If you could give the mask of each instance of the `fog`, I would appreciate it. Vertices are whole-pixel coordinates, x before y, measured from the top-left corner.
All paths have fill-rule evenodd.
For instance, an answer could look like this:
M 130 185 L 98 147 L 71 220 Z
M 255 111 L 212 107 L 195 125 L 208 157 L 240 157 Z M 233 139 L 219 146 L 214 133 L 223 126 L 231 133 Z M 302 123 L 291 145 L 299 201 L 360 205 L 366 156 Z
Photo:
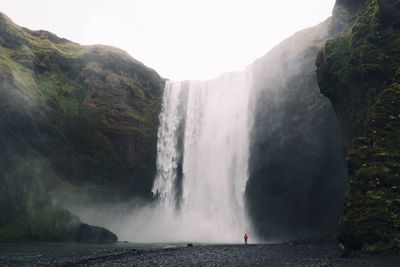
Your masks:
M 248 72 L 226 73 L 214 80 L 198 81 L 167 82 L 164 92 L 157 146 L 157 175 L 153 186 L 154 202 L 143 207 L 137 206 L 130 210 L 126 207 L 116 213 L 111 211 L 118 219 L 98 219 L 96 214 L 102 213 L 106 217 L 108 212 L 95 209 L 88 213 L 86 209 L 81 210 L 71 207 L 91 223 L 109 221 L 106 225 L 116 232 L 122 239 L 137 242 L 194 242 L 217 243 L 240 243 L 245 232 L 252 236 L 251 242 L 255 242 L 245 204 L 244 193 L 248 176 L 247 168 L 249 153 L 248 149 L 250 125 L 248 111 L 249 91 L 251 87 L 251 77 Z
M 88 223 L 101 222 L 119 235 L 121 240 L 140 242 L 175 242 L 240 243 L 245 232 L 250 233 L 250 242 L 274 242 L 327 235 L 334 231 L 341 211 L 341 202 L 346 186 L 346 170 L 343 148 L 338 123 L 329 101 L 320 94 L 315 71 L 315 59 L 322 43 L 342 29 L 330 19 L 317 26 L 303 31 L 284 41 L 263 57 L 247 67 L 246 71 L 229 73 L 209 81 L 198 81 L 168 82 L 165 89 L 158 137 L 157 174 L 153 188 L 155 199 L 151 204 L 93 209 L 71 207 Z
M 13 87 L 5 91 L 11 94 L 3 97 L 12 103 L 2 102 L 2 107 L 17 115 L 13 121 L 7 121 L 8 128 L 2 128 L 2 150 L 24 157 L 14 157 L 15 162 L 7 162 L 10 173 L 0 170 L 4 185 L 1 191 L 11 190 L 9 194 L 50 196 L 54 204 L 67 208 L 87 223 L 106 227 L 117 234 L 120 240 L 135 242 L 177 242 L 240 243 L 245 232 L 249 233 L 251 242 L 268 242 L 320 236 L 334 231 L 341 207 L 341 202 L 345 188 L 346 171 L 339 127 L 330 103 L 319 91 L 315 69 L 315 59 L 320 48 L 325 41 L 342 30 L 334 20 L 330 19 L 315 27 L 302 31 L 273 48 L 269 53 L 241 71 L 227 73 L 211 80 L 199 81 L 168 81 L 164 91 L 157 149 L 157 173 L 153 187 L 154 199 L 141 199 L 133 196 L 128 200 L 118 201 L 118 197 L 110 201 L 108 196 L 101 198 L 96 190 L 96 184 L 82 184 L 85 189 L 81 191 L 59 176 L 46 159 L 39 153 L 27 149 L 27 144 L 38 150 L 52 150 L 52 146 L 40 147 L 50 135 L 61 144 L 64 136 L 44 123 L 40 133 L 32 138 L 29 131 L 38 131 L 38 127 L 32 118 L 41 116 L 35 108 L 35 96 L 26 97 Z M 23 141 L 16 145 L 7 143 L 11 134 L 18 134 Z M 19 90 L 27 89 L 18 84 Z
M 338 123 L 330 102 L 320 94 L 316 74 L 315 59 L 320 48 L 327 39 L 341 31 L 342 26 L 330 18 L 317 26 L 302 31 L 284 41 L 265 56 L 254 63 L 253 68 L 254 86 L 250 102 L 251 112 L 255 117 L 250 139 L 249 178 L 246 189 L 246 196 L 250 215 L 260 238 L 268 240 L 286 240 L 326 235 L 335 231 L 341 208 L 341 203 L 346 186 L 346 168 L 344 160 L 344 152 Z

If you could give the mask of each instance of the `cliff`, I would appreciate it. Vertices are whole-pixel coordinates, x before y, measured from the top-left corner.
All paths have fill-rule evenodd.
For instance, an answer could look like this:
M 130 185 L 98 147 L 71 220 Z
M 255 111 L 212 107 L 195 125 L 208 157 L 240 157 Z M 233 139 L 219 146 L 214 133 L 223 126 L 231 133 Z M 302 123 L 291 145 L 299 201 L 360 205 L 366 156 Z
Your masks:
M 334 16 L 315 26 L 301 31 L 280 43 L 267 54 L 249 67 L 252 71 L 252 90 L 250 104 L 251 112 L 254 116 L 250 138 L 249 178 L 246 189 L 246 197 L 249 213 L 258 236 L 266 240 L 289 240 L 326 235 L 335 231 L 341 208 L 341 200 L 345 190 L 347 177 L 338 123 L 329 100 L 320 93 L 317 81 L 315 59 L 321 46 L 329 39 L 343 32 L 348 26 L 348 13 L 337 9 Z
M 149 198 L 155 172 L 157 130 L 162 91 L 164 80 L 154 71 L 131 57 L 125 52 L 112 47 L 102 46 L 82 46 L 45 31 L 32 31 L 18 26 L 0 12 L 0 203 L 1 207 L 0 226 L 0 240 L 2 236 L 2 226 L 7 227 L 14 226 L 21 222 L 31 230 L 33 221 L 37 222 L 35 212 L 41 210 L 50 217 L 63 218 L 69 222 L 73 216 L 54 206 L 54 196 L 62 192 L 66 192 L 98 201 L 125 199 L 133 197 Z M 18 239 L 35 239 L 31 232 Z M 50 236 L 45 240 L 51 240 L 56 235 Z
M 321 92 L 331 100 L 341 125 L 342 135 L 346 145 L 349 176 L 349 189 L 345 199 L 345 209 L 339 224 L 338 238 L 344 245 L 348 253 L 359 251 L 368 253 L 389 252 L 398 252 L 400 245 L 400 190 L 400 86 L 399 82 L 400 68 L 400 1 L 382 0 L 360 1 L 356 8 L 352 5 L 356 1 L 337 1 L 347 9 L 350 5 L 351 25 L 345 35 L 328 41 L 320 51 L 317 59 L 318 79 Z

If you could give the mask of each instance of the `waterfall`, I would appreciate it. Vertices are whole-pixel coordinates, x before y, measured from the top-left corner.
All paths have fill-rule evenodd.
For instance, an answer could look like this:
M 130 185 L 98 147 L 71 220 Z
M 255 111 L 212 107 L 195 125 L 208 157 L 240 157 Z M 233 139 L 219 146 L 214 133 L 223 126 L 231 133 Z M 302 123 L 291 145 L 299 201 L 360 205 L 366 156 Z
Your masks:
M 248 176 L 249 138 L 249 131 L 250 127 L 248 110 L 249 94 L 251 81 L 249 73 L 245 71 L 225 74 L 213 80 L 205 81 L 167 81 L 164 93 L 158 135 L 157 154 L 157 174 L 153 188 L 153 194 L 159 197 L 156 219 L 163 231 L 158 238 L 172 241 L 227 242 L 241 242 L 242 236 L 248 229 L 246 210 L 244 203 L 244 192 Z

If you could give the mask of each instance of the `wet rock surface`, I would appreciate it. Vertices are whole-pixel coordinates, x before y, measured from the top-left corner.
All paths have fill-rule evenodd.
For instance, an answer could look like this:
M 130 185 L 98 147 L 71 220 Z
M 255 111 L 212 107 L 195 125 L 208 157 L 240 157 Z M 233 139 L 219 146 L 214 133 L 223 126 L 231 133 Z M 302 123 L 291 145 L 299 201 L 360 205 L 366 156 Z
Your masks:
M 338 233 L 338 240 L 343 243 L 349 253 L 360 250 L 364 253 L 398 253 L 400 249 L 400 197 L 400 86 L 398 79 L 400 72 L 400 33 L 399 26 L 400 2 L 392 0 L 373 1 L 369 0 L 353 19 L 351 28 L 345 35 L 328 41 L 318 55 L 317 64 L 318 79 L 321 92 L 330 99 L 340 122 L 347 153 L 346 157 L 349 177 L 349 186 L 344 202 L 344 212 L 339 222 Z
M 295 243 L 244 245 L 196 245 L 189 247 L 182 246 L 166 248 L 156 247 L 149 245 L 140 247 L 128 244 L 116 246 L 92 246 L 67 248 L 68 244 L 57 245 L 63 247 L 51 252 L 47 250 L 40 254 L 38 250 L 23 254 L 20 250 L 0 249 L 0 266 L 7 266 L 397 266 L 400 261 L 400 256 L 384 256 L 380 255 L 350 258 L 341 257 L 341 252 L 336 242 L 318 242 Z M 46 248 L 44 244 L 40 250 Z M 0 245 L 2 248 L 6 245 Z

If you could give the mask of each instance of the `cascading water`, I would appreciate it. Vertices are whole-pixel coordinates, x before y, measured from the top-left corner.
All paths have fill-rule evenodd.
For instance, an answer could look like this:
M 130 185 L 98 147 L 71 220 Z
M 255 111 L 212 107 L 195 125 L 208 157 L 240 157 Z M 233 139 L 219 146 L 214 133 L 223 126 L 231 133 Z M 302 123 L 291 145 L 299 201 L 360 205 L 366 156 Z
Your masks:
M 319 93 L 314 61 L 318 51 L 337 29 L 333 20 L 329 18 L 326 22 L 297 34 L 278 45 L 262 58 L 258 59 L 243 72 L 227 74 L 210 81 L 167 82 L 164 93 L 158 138 L 157 173 L 153 187 L 154 201 L 143 201 L 139 199 L 125 203 L 118 207 L 111 205 L 112 211 L 107 208 L 68 208 L 78 214 L 83 221 L 93 224 L 100 222 L 124 240 L 139 242 L 242 242 L 243 233 L 249 231 L 248 216 L 259 240 L 250 232 L 250 241 L 280 241 L 314 237 L 334 231 L 341 210 L 342 200 L 346 187 L 347 176 L 338 122 L 330 103 Z M 244 191 L 246 195 L 247 216 L 244 201 Z
M 247 171 L 249 151 L 249 120 L 248 109 L 249 92 L 251 80 L 247 71 L 234 73 L 229 73 L 211 81 L 201 81 L 167 82 L 164 94 L 158 137 L 157 174 L 153 188 L 153 193 L 159 196 L 159 202 L 154 215 L 157 222 L 157 227 L 146 226 L 155 234 L 154 239 L 169 241 L 228 242 L 240 242 L 244 232 L 249 230 L 244 202 L 244 193 L 248 175 Z

